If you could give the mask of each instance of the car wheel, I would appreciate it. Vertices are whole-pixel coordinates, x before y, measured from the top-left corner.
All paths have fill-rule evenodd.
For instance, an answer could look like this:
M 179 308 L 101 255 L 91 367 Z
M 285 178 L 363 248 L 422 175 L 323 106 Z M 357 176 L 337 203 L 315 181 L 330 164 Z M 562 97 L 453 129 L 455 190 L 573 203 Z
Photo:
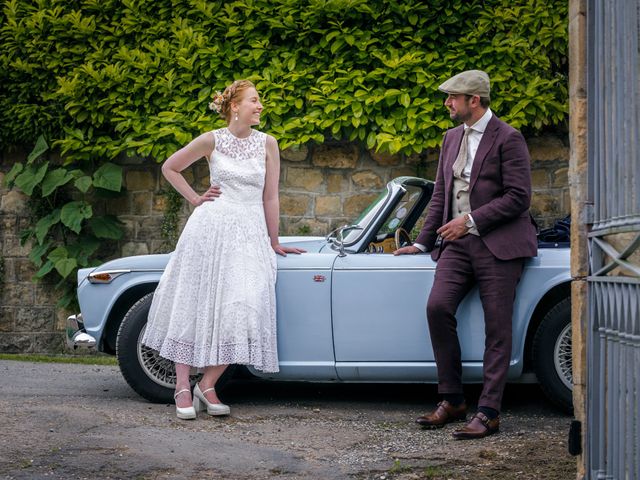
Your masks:
M 116 345 L 116 354 L 122 374 L 131 388 L 144 398 L 156 403 L 172 403 L 176 380 L 174 363 L 160 356 L 158 352 L 140 343 L 146 329 L 147 319 L 154 293 L 149 293 L 136 302 L 126 314 L 118 330 Z M 230 365 L 216 384 L 216 390 L 220 392 L 232 377 L 235 366 Z M 189 377 L 192 387 L 201 375 L 193 369 L 193 374 Z
M 533 346 L 533 363 L 535 372 L 543 390 L 550 400 L 569 414 L 573 409 L 572 390 L 572 354 L 571 303 L 569 298 L 565 298 L 551 309 L 544 317 L 535 334 Z

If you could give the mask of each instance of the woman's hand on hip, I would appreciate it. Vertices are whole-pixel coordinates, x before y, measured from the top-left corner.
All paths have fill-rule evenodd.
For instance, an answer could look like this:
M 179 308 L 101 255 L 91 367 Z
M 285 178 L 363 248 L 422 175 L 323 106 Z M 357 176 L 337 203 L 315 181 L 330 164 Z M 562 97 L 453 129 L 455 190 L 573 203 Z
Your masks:
M 198 206 L 204 203 L 209 201 L 213 201 L 221 195 L 221 190 L 219 186 L 213 185 L 208 188 L 202 195 L 197 196 L 193 203 L 194 206 Z

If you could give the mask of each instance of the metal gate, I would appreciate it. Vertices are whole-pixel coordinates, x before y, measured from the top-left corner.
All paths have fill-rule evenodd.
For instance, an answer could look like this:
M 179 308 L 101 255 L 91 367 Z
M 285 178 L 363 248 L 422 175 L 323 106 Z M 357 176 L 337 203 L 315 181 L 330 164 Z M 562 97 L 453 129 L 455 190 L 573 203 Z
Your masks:
M 589 196 L 594 210 L 588 213 L 591 274 L 588 279 L 589 311 L 589 329 L 587 333 L 587 478 L 640 480 L 640 260 L 640 71 L 640 0 L 587 0 L 588 97 L 588 130 Z

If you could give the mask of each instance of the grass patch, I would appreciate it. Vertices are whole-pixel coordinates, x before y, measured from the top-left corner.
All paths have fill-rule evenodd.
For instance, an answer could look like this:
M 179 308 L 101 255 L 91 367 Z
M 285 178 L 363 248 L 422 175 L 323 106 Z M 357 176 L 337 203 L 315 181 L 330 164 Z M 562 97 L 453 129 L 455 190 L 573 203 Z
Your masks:
M 117 362 L 116 358 L 112 356 L 102 355 L 72 355 L 26 354 L 6 354 L 0 353 L 0 360 L 7 360 L 44 363 L 66 363 L 79 364 L 116 366 Z

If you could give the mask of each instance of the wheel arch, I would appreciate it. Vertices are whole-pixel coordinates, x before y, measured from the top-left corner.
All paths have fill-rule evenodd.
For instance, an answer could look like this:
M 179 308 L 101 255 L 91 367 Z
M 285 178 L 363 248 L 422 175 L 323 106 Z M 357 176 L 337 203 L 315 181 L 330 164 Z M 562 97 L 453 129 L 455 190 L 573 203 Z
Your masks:
M 550 289 L 538 302 L 535 308 L 528 326 L 525 342 L 524 353 L 524 359 L 523 372 L 533 372 L 533 342 L 535 334 L 544 317 L 550 310 L 562 300 L 571 296 L 571 281 L 569 280 L 556 285 Z
M 111 309 L 108 315 L 105 328 L 105 333 L 103 336 L 103 342 L 102 349 L 104 352 L 112 355 L 116 353 L 116 341 L 118 330 L 126 312 L 139 300 L 145 295 L 156 290 L 158 282 L 148 282 L 134 285 L 123 292 L 118 298 Z

